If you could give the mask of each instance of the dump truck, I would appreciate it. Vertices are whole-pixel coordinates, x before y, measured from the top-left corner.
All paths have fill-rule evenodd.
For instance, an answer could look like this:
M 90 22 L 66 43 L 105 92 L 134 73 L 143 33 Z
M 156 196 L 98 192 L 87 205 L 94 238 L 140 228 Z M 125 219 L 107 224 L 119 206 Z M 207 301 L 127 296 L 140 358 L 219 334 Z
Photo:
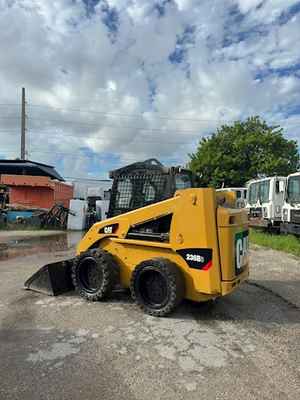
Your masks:
M 198 188 L 195 176 L 190 171 L 177 167 L 168 169 L 155 161 L 149 161 L 114 172 L 109 213 L 109 218 L 94 224 L 78 244 L 76 258 L 44 266 L 25 282 L 25 288 L 35 290 L 54 295 L 75 289 L 79 295 L 90 301 L 108 299 L 116 286 L 130 289 L 132 297 L 142 310 L 148 314 L 159 317 L 165 316 L 174 311 L 184 298 L 198 302 L 208 301 L 232 293 L 248 277 L 249 271 L 248 248 L 248 228 L 247 213 L 239 209 L 229 208 L 226 204 L 226 194 L 218 195 L 213 188 Z

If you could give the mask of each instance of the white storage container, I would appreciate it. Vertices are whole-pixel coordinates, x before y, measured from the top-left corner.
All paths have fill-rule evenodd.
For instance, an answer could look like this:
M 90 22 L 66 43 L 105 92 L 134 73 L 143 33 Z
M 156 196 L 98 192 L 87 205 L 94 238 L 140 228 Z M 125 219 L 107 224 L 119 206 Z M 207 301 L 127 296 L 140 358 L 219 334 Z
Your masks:
M 86 184 L 84 183 L 75 181 L 73 184 L 74 190 L 74 199 L 81 199 L 83 200 L 87 198 L 87 189 L 88 189 Z
M 104 189 L 100 187 L 88 187 L 87 193 L 87 197 L 101 197 L 103 200 L 104 196 Z
M 78 230 L 83 231 L 86 227 L 86 217 L 88 206 L 87 202 L 83 200 L 72 199 L 70 202 L 70 211 L 73 213 L 68 215 L 68 222 L 67 226 L 68 230 Z
M 100 222 L 101 221 L 107 218 L 107 214 L 109 207 L 109 200 L 97 200 L 96 203 L 96 212 L 97 218 Z

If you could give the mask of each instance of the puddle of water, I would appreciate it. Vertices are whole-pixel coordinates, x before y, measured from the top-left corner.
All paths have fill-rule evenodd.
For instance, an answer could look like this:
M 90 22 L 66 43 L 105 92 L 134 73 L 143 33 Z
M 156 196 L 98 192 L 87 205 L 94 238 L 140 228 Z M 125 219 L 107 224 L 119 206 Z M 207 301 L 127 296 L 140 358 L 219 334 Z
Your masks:
M 0 243 L 0 260 L 10 259 L 12 258 L 35 254 L 69 250 L 75 248 L 77 244 L 80 240 L 84 234 L 84 232 L 79 232 L 75 231 L 73 232 L 65 232 L 61 234 L 56 235 L 44 236 L 36 236 L 22 239 L 12 240 L 6 243 Z

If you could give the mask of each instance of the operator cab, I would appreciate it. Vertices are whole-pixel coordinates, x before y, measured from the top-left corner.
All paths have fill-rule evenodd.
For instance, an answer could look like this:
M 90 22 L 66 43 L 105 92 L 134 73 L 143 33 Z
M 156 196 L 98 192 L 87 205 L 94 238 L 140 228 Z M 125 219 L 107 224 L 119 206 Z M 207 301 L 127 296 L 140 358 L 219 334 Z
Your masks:
M 108 216 L 111 217 L 125 213 L 172 197 L 177 190 L 187 189 L 199 186 L 197 176 L 187 169 L 179 167 L 166 167 L 155 159 L 150 159 L 143 162 L 138 162 L 110 172 L 110 177 L 113 181 Z

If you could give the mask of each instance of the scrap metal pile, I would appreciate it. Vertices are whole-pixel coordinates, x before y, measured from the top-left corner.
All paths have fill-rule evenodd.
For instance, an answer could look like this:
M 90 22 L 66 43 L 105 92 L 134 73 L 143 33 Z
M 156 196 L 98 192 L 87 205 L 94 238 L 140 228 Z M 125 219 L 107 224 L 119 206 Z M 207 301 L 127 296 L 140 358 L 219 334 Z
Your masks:
M 68 215 L 70 214 L 74 215 L 69 208 L 63 206 L 58 204 L 54 205 L 49 211 L 44 209 L 35 209 L 29 208 L 25 206 L 6 204 L 4 208 L 0 208 L 0 228 L 4 229 L 10 226 L 12 227 L 18 225 L 18 226 L 29 227 L 56 229 L 66 229 L 67 225 Z
M 70 209 L 65 207 L 61 205 L 55 204 L 47 213 L 43 213 L 39 215 L 41 226 L 43 228 L 48 228 L 46 227 L 53 228 L 66 229 L 67 227 L 67 223 L 68 215 L 70 214 L 74 215 L 75 214 L 70 211 Z

